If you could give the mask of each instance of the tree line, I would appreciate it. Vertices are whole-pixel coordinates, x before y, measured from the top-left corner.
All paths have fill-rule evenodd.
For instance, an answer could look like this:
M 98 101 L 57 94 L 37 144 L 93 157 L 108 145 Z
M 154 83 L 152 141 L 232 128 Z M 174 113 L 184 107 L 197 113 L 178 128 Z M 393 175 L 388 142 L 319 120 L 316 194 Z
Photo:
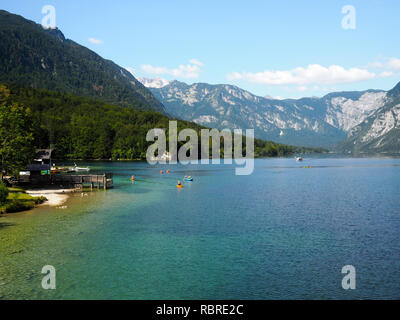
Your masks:
M 155 128 L 168 128 L 170 118 L 158 112 L 137 110 L 127 107 L 116 106 L 92 99 L 59 92 L 8 85 L 0 85 L 0 155 L 2 162 L 2 169 L 8 172 L 13 172 L 21 168 L 32 159 L 35 148 L 54 148 L 53 158 L 58 159 L 109 159 L 114 160 L 121 159 L 130 160 L 146 158 L 146 151 L 151 142 L 146 142 L 146 135 L 149 130 Z M 298 152 L 322 152 L 323 149 L 301 148 L 255 139 L 255 156 L 283 156 Z M 187 128 L 193 129 L 200 135 L 200 131 L 203 127 L 191 122 L 178 120 L 178 131 Z M 185 143 L 179 142 L 178 147 Z

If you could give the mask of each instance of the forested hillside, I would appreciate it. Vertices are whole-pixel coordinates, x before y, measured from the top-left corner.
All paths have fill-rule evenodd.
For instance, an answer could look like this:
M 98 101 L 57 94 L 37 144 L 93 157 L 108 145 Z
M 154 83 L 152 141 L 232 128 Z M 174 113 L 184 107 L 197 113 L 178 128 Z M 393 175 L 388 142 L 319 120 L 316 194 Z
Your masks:
M 113 104 L 137 109 L 158 111 L 165 113 L 163 105 L 128 71 L 109 60 L 104 59 L 94 52 L 65 37 L 59 29 L 45 29 L 40 25 L 17 15 L 0 10 L 0 82 L 69 93 L 76 95 L 89 97 Z
M 16 86 L 11 86 L 0 85 L 0 104 L 8 106 L 15 104 L 28 109 L 31 118 L 33 135 L 33 143 L 36 148 L 48 148 L 51 144 L 55 149 L 55 158 L 63 159 L 145 159 L 147 147 L 152 143 L 146 141 L 146 135 L 149 130 L 155 128 L 163 128 L 168 129 L 170 118 L 157 112 L 149 111 L 141 111 L 108 104 L 96 100 L 53 91 L 41 90 Z M 293 147 L 259 140 L 255 140 L 255 156 L 280 156 L 289 155 L 296 152 L 320 152 L 324 150 L 318 149 Z M 191 122 L 178 120 L 178 129 L 191 128 L 199 132 L 203 127 Z

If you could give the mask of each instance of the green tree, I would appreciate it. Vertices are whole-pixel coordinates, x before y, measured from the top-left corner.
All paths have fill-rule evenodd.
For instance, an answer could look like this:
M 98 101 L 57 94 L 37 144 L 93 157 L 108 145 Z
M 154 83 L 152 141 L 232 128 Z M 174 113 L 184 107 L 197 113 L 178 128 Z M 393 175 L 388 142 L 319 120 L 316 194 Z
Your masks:
M 0 205 L 5 203 L 7 199 L 8 193 L 9 193 L 8 189 L 0 179 Z
M 153 128 L 162 128 L 166 129 L 167 142 L 169 138 L 168 134 L 169 118 L 162 114 L 150 111 L 140 111 L 125 107 L 115 106 L 99 101 L 55 91 L 51 91 L 31 88 L 26 88 L 16 85 L 7 85 L 7 88 L 0 85 L 0 103 L 8 114 L 12 105 L 25 106 L 24 110 L 32 110 L 33 145 L 37 148 L 48 148 L 51 144 L 55 148 L 52 159 L 145 159 L 147 147 L 153 142 L 146 141 L 146 133 Z M 268 141 L 255 139 L 255 154 L 259 157 L 285 156 L 295 153 L 319 152 L 315 149 L 287 146 Z M 188 128 L 194 129 L 200 136 L 200 130 L 204 128 L 194 123 L 178 120 L 178 131 Z M 24 137 L 32 131 L 28 125 L 23 125 L 27 133 Z M 245 150 L 245 139 L 243 138 L 243 153 Z M 210 140 L 210 155 L 212 145 Z M 185 142 L 179 142 L 180 147 Z M 223 157 L 223 148 L 220 153 Z
M 11 173 L 16 173 L 19 169 L 23 168 L 32 157 L 34 153 L 32 123 L 32 115 L 30 109 L 15 103 L 8 104 L 7 100 L 9 92 L 5 87 L 0 87 L 0 148 L 1 174 L 10 172 Z

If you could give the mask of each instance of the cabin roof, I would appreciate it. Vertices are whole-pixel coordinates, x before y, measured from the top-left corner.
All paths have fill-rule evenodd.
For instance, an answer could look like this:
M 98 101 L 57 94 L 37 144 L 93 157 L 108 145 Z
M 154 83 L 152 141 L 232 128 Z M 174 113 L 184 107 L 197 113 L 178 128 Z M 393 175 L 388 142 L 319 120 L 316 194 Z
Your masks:
M 51 158 L 51 154 L 53 150 L 54 149 L 36 149 L 35 153 L 35 159 L 36 161 L 45 160 L 49 160 Z
M 31 164 L 27 165 L 27 170 L 30 171 L 43 171 L 50 170 L 51 168 L 50 164 Z

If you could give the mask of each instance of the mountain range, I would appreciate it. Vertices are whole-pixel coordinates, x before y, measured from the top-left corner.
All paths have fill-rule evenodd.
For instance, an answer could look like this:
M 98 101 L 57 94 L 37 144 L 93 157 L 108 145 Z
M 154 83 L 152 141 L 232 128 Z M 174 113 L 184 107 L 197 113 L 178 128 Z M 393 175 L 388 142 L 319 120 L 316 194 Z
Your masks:
M 95 99 L 109 104 L 141 110 L 151 110 L 209 127 L 221 129 L 226 128 L 254 128 L 257 138 L 291 145 L 315 147 L 330 147 L 340 152 L 353 153 L 399 153 L 399 104 L 400 91 L 399 84 L 390 91 L 372 90 L 330 93 L 322 97 L 310 97 L 298 99 L 275 99 L 269 96 L 260 97 L 233 85 L 199 83 L 189 84 L 161 79 L 136 78 L 124 68 L 65 37 L 59 29 L 44 29 L 41 25 L 6 11 L 0 9 L 0 83 L 56 91 Z
M 225 84 L 214 85 L 205 83 L 195 83 L 190 85 L 179 81 L 168 81 L 160 79 L 155 80 L 139 78 L 163 104 L 169 114 L 178 118 L 195 122 L 199 124 L 220 129 L 227 128 L 254 128 L 256 137 L 262 139 L 270 140 L 282 143 L 315 147 L 317 146 L 332 147 L 343 143 L 350 134 L 354 138 L 356 128 L 372 117 L 392 100 L 396 91 L 371 90 L 330 93 L 320 98 L 315 97 L 296 99 L 285 99 L 281 100 L 255 95 L 236 86 Z
M 26 111 L 26 123 L 30 124 L 20 130 L 21 136 L 32 135 L 33 139 L 32 146 L 39 148 L 47 148 L 52 145 L 55 150 L 55 157 L 59 159 L 145 159 L 147 150 L 151 142 L 146 140 L 146 132 L 153 128 L 168 128 L 169 117 L 162 103 L 155 98 L 152 92 L 139 82 L 130 72 L 111 61 L 104 59 L 92 51 L 64 37 L 63 33 L 57 29 L 45 29 L 41 26 L 20 16 L 0 10 L 0 101 L 3 108 L 0 116 L 3 120 L 20 111 L 8 107 L 16 104 Z M 325 152 L 325 150 L 291 146 L 256 139 L 254 148 L 255 156 L 283 156 L 295 153 L 304 153 Z M 177 120 L 178 131 L 188 128 L 195 130 L 198 135 L 203 127 L 193 122 Z M 32 155 L 17 149 L 16 154 L 24 154 L 27 159 Z M 166 84 L 161 80 L 158 86 Z
M 346 140 L 337 146 L 338 150 L 345 153 L 354 153 L 358 154 L 363 153 L 390 154 L 400 154 L 400 82 L 391 90 L 387 92 L 386 101 L 383 107 L 379 108 L 369 116 L 361 123 L 350 130 L 348 137 Z
M 39 24 L 3 10 L 0 10 L 0 82 L 58 91 L 97 99 L 108 103 L 140 109 L 158 111 L 165 114 L 165 108 L 146 87 L 141 84 L 130 72 L 111 61 L 104 59 L 94 52 L 64 37 L 63 33 L 58 29 L 45 29 Z

